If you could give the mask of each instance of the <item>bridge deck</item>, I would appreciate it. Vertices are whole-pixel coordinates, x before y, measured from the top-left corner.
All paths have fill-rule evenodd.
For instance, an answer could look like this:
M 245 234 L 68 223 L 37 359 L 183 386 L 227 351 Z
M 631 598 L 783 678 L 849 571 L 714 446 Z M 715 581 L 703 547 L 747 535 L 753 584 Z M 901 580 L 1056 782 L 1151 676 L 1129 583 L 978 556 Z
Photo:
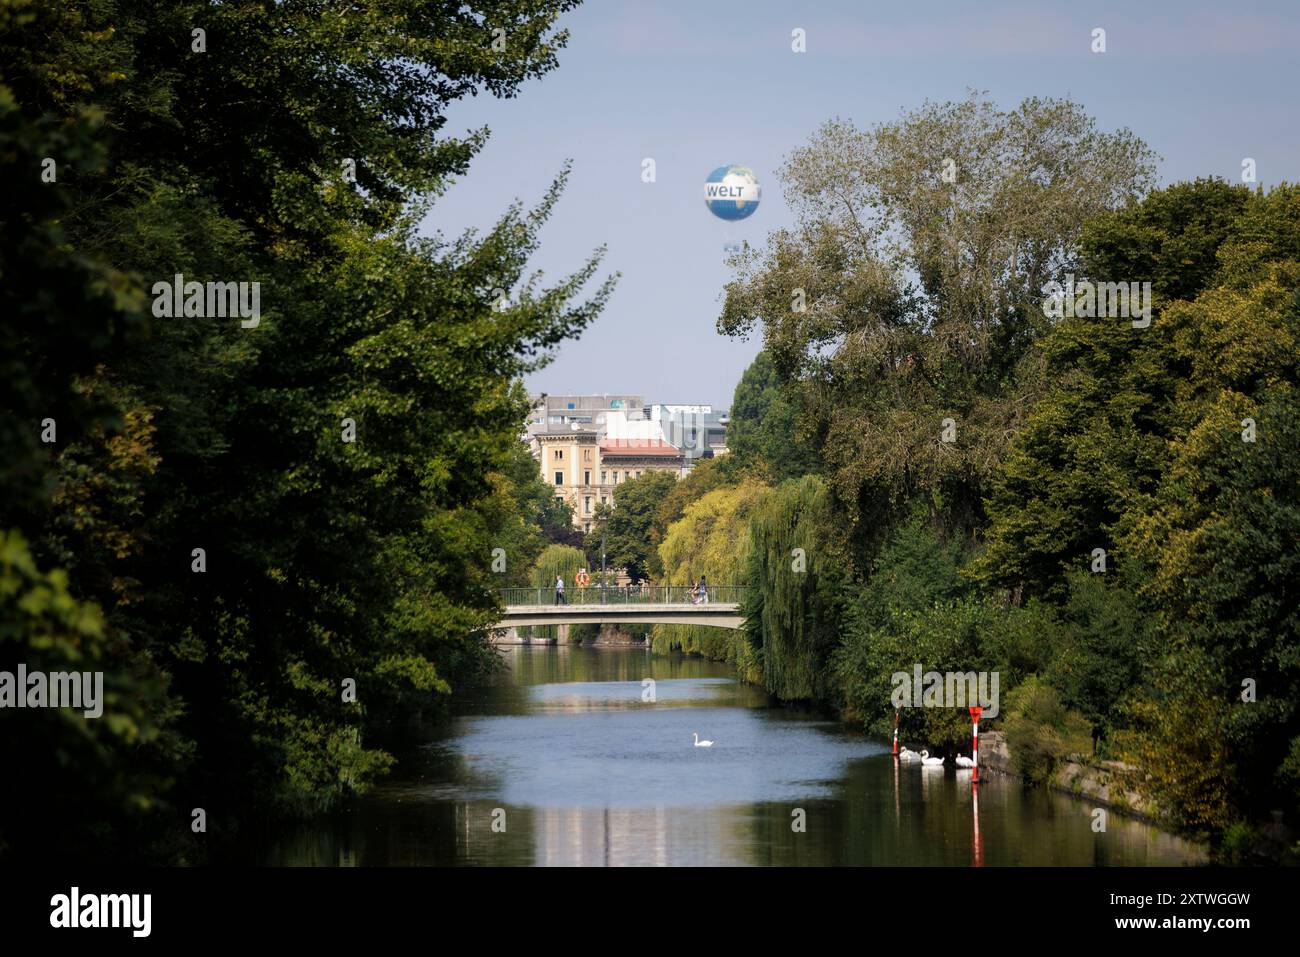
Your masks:
M 703 604 L 661 603 L 638 602 L 621 604 L 575 604 L 543 605 L 535 604 L 507 605 L 504 618 L 496 625 L 497 629 L 535 625 L 596 623 L 594 624 L 673 624 L 702 625 L 735 629 L 741 627 L 743 620 L 737 602 L 712 602 Z

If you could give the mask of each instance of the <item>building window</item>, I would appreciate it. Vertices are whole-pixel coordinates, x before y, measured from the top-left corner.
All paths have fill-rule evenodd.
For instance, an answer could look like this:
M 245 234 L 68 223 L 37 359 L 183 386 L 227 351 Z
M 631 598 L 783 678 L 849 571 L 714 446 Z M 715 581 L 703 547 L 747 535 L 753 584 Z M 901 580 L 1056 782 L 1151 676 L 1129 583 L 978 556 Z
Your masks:
M 586 462 L 590 462 L 592 459 L 592 449 L 585 449 L 583 452 L 583 460 Z
M 584 474 L 583 485 L 590 485 L 591 481 L 591 472 L 585 469 Z
M 590 514 L 591 510 L 591 497 L 584 497 L 584 514 Z
M 558 486 L 563 484 L 563 471 L 557 471 L 554 473 L 555 479 L 555 484 Z
M 608 473 L 605 471 L 601 471 L 600 476 L 600 484 L 604 485 L 608 483 Z
M 557 460 L 563 460 L 563 450 L 556 449 L 554 453 L 554 458 Z

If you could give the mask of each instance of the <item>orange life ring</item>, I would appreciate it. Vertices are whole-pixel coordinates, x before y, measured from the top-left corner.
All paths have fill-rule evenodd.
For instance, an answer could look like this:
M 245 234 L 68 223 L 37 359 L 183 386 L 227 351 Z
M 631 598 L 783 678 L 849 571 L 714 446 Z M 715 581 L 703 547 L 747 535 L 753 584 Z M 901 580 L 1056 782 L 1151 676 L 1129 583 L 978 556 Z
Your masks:
M 575 583 L 580 587 L 586 587 L 590 582 L 590 577 L 586 570 L 579 570 L 575 577 Z

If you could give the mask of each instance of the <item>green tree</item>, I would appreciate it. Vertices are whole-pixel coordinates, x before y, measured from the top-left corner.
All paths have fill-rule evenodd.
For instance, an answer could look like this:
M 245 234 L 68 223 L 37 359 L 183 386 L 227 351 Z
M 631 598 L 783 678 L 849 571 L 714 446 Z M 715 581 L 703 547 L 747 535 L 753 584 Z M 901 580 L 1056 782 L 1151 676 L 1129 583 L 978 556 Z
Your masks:
M 1012 609 L 984 599 L 962 575 L 962 551 L 955 542 L 941 541 L 923 509 L 918 509 L 909 522 L 891 533 L 865 584 L 849 589 L 840 629 L 840 642 L 831 655 L 829 671 L 835 685 L 833 698 L 847 718 L 861 723 L 874 733 L 889 734 L 894 718 L 895 674 L 912 677 L 917 664 L 926 671 L 998 674 L 998 697 L 1049 660 L 1057 625 L 1050 612 L 1040 608 Z M 942 748 L 963 749 L 969 734 L 968 716 L 963 706 L 944 708 L 899 708 L 899 733 L 904 742 L 923 742 Z
M 659 548 L 664 584 L 687 587 L 704 578 L 714 601 L 730 600 L 726 594 L 716 591 L 717 587 L 743 584 L 738 578 L 748 545 L 749 519 L 766 487 L 752 479 L 739 484 L 716 487 L 685 508 L 684 515 L 670 526 Z M 742 632 L 702 626 L 656 625 L 652 632 L 653 648 L 660 652 L 680 650 L 735 664 L 742 675 L 753 681 L 761 678 L 752 650 Z
M 1034 675 L 1007 697 L 1006 737 L 1013 759 L 1013 768 L 1024 778 L 1035 783 L 1046 783 L 1058 763 L 1069 755 L 1085 753 L 1089 744 L 1089 723 L 1082 715 L 1068 709 L 1062 701 L 1056 688 Z
M 603 541 L 608 568 L 622 567 L 633 582 L 640 582 L 661 574 L 662 570 L 657 552 L 653 527 L 658 508 L 678 482 L 675 473 L 659 470 L 648 470 L 638 477 L 614 487 L 612 508 L 598 507 L 596 519 L 585 541 L 587 553 L 600 556 Z
M 130 553 L 141 545 L 138 537 L 112 520 L 139 508 L 135 482 L 157 464 L 148 451 L 148 414 L 124 421 L 115 396 L 93 386 L 97 366 L 117 354 L 128 334 L 140 325 L 141 290 L 105 256 L 71 243 L 67 222 L 75 214 L 74 183 L 102 172 L 109 161 L 104 139 L 107 115 L 90 100 L 120 80 L 126 45 L 74 4 L 36 5 L 0 0 L 0 174 L 11 187 L 0 195 L 0 451 L 0 671 L 14 676 L 20 663 L 31 672 L 93 671 L 103 674 L 102 718 L 89 718 L 71 709 L 6 710 L 0 726 L 0 761 L 14 772 L 0 791 L 0 859 L 47 859 L 74 851 L 83 863 L 105 863 L 144 853 L 159 860 L 176 860 L 179 841 L 167 839 L 168 791 L 189 750 L 173 731 L 177 704 L 156 664 L 110 623 L 88 592 L 98 591 L 108 604 L 139 585 L 118 577 L 77 583 L 32 541 L 60 488 L 53 476 L 63 448 L 101 456 L 103 470 L 84 477 L 68 501 L 69 518 L 105 547 Z M 10 688 L 1 694 L 27 694 L 27 688 Z
M 708 493 L 720 487 L 739 484 L 744 478 L 735 458 L 729 454 L 701 461 L 673 486 L 664 497 L 656 512 L 650 533 L 656 547 L 663 542 L 669 527 L 683 517 L 687 507 Z
M 761 666 L 765 687 L 776 696 L 788 700 L 826 698 L 829 687 L 828 661 L 836 645 L 846 582 L 845 564 L 834 548 L 833 519 L 828 492 L 822 480 L 811 476 L 785 482 L 765 494 L 756 504 L 751 515 L 749 540 L 743 563 L 747 586 L 745 632 Z
M 1043 342 L 1051 388 L 1032 413 L 993 489 L 986 550 L 974 570 L 977 578 L 1020 594 L 1039 592 L 1065 603 L 1066 641 L 1046 675 L 1098 728 L 1116 732 L 1116 745 L 1150 773 L 1152 790 L 1176 823 L 1220 830 L 1235 820 L 1297 805 L 1296 782 L 1279 756 L 1289 754 L 1297 732 L 1294 610 L 1285 599 L 1296 562 L 1294 422 L 1297 373 L 1300 190 L 1289 186 L 1251 193 L 1203 180 L 1171 189 L 1090 228 L 1089 256 L 1104 268 L 1130 261 L 1152 268 L 1156 286 L 1188 298 L 1160 300 L 1147 330 L 1090 320 L 1064 320 Z M 1107 549 L 1106 585 L 1079 586 L 1093 546 Z M 1255 701 L 1242 701 L 1243 681 L 1269 675 Z M 1116 694 L 1138 674 L 1143 679 L 1128 696 Z M 1171 265 L 1170 249 L 1187 261 Z
M 1178 446 L 1153 510 L 1138 521 L 1129 544 L 1153 571 L 1146 588 L 1167 643 L 1155 662 L 1156 680 L 1139 715 L 1148 733 L 1135 750 L 1156 777 L 1158 791 L 1173 814 L 1192 826 L 1220 826 L 1239 817 L 1262 819 L 1274 808 L 1300 812 L 1300 791 L 1285 759 L 1300 734 L 1300 660 L 1300 612 L 1289 590 L 1300 573 L 1300 426 L 1300 382 L 1270 385 L 1251 399 L 1229 392 Z M 1252 444 L 1241 440 L 1243 414 L 1258 421 L 1261 436 Z M 1300 314 L 1293 300 L 1287 319 L 1292 335 L 1278 351 L 1293 350 Z M 1198 765 L 1195 776 L 1185 773 L 1189 761 Z
M 799 430 L 809 422 L 802 412 L 796 387 L 782 388 L 770 357 L 761 351 L 743 374 L 734 394 L 727 434 L 728 456 L 741 467 L 757 471 L 775 482 L 818 472 L 818 462 L 807 441 L 800 436 Z
M 544 548 L 538 557 L 531 573 L 531 584 L 544 592 L 543 598 L 553 597 L 557 577 L 563 579 L 567 595 L 571 595 L 576 586 L 575 579 L 578 571 L 588 567 L 587 557 L 581 550 L 568 546 L 552 544 Z
M 1203 178 L 1190 182 L 1176 183 L 1150 193 L 1139 202 L 1098 214 L 1085 224 L 1080 241 L 1083 275 L 1103 281 L 1131 278 L 1152 282 L 1154 295 L 1162 302 L 1192 299 L 1209 284 L 1220 266 L 1218 252 L 1246 208 L 1252 194 L 1247 186 L 1227 184 L 1224 180 Z
M 1189 371 L 1172 346 L 1176 328 L 1164 319 L 1170 295 L 1194 296 L 1200 291 L 1180 270 L 1204 282 L 1207 263 L 1218 261 L 1219 247 L 1205 248 L 1207 237 L 1227 238 L 1246 203 L 1249 192 L 1207 179 L 1155 192 L 1144 202 L 1098 218 L 1085 228 L 1083 276 L 1152 279 L 1154 304 L 1151 326 L 1136 330 L 1129 322 L 1080 318 L 1063 318 L 1043 341 L 1044 378 L 1050 384 L 1021 430 L 990 489 L 988 546 L 976 569 L 983 579 L 1024 593 L 1045 592 L 1064 597 L 1064 570 L 1089 568 L 1094 548 L 1105 548 L 1111 569 L 1122 565 L 1114 530 L 1127 503 L 1150 494 L 1168 461 L 1167 438 L 1185 423 L 1176 396 Z
M 572 531 L 572 507 L 566 500 L 554 494 L 554 488 L 546 483 L 539 473 L 536 460 L 523 442 L 516 442 L 511 451 L 506 470 L 500 475 L 500 512 L 495 521 L 498 527 L 496 548 L 503 548 L 506 554 L 506 568 L 500 579 L 501 587 L 528 585 L 532 583 L 532 569 L 543 548 L 549 544 L 568 544 L 568 532 Z
M 1076 570 L 1067 575 L 1068 596 L 1056 619 L 1049 655 L 1044 663 L 1043 678 L 1059 691 L 1062 705 L 1077 712 L 1090 723 L 1094 745 L 1127 724 L 1127 710 L 1135 694 L 1144 684 L 1143 666 L 1152 661 L 1160 638 L 1139 596 L 1128 583 L 1109 576 Z
M 932 103 L 864 133 L 842 120 L 828 122 L 781 167 L 782 187 L 797 216 L 797 228 L 772 232 L 765 250 L 741 257 L 717 327 L 725 334 L 744 337 L 761 324 L 764 348 L 781 383 L 800 382 L 801 436 L 815 436 L 823 473 L 853 536 L 855 562 L 864 565 L 915 495 L 931 499 L 936 520 L 967 531 L 980 525 L 984 487 L 1042 382 L 1034 374 L 1033 342 L 1047 324 L 1040 306 L 1044 284 L 1075 264 L 1084 221 L 1139 194 L 1152 180 L 1152 153 L 1129 132 L 1104 133 L 1071 101 L 1031 99 L 1006 112 L 974 94 L 961 103 Z M 940 441 L 947 419 L 956 430 L 956 442 Z
M 556 579 L 560 578 L 564 582 L 566 599 L 571 602 L 578 601 L 581 592 L 575 581 L 578 571 L 588 567 L 588 561 L 582 550 L 567 545 L 553 544 L 545 547 L 539 555 L 531 572 L 531 583 L 536 590 L 542 603 L 552 603 L 555 599 Z M 533 632 L 537 637 L 549 640 L 557 636 L 557 626 L 553 625 L 534 626 Z M 582 637 L 594 637 L 594 632 L 586 625 L 569 626 L 571 638 Z
M 24 531 L 38 568 L 65 567 L 70 596 L 100 608 L 120 667 L 156 668 L 174 703 L 154 702 L 154 726 L 170 722 L 185 744 L 173 752 L 176 806 L 207 806 L 215 826 L 208 845 L 219 848 L 245 813 L 313 811 L 359 789 L 391 763 L 375 736 L 388 720 L 429 706 L 489 658 L 481 633 L 496 615 L 492 547 L 529 555 L 539 544 L 521 525 L 531 492 L 517 481 L 518 435 L 529 405 L 518 380 L 589 323 L 607 299 L 610 280 L 583 298 L 600 254 L 548 287 L 524 270 L 568 173 L 530 210 L 516 203 L 485 234 L 424 238 L 417 229 L 437 194 L 466 170 L 487 131 L 456 139 L 442 135 L 447 105 L 480 89 L 505 97 L 554 67 L 567 35 L 554 27 L 568 0 L 436 8 L 398 3 L 340 11 L 305 2 L 54 2 L 29 9 L 11 0 L 0 3 L 0 163 L 17 162 L 16 181 L 36 183 L 42 155 L 59 160 L 60 179 L 6 198 L 1 243 L 5 324 L 22 324 L 3 395 L 5 522 Z M 260 321 L 148 315 L 148 292 L 180 272 L 187 280 L 260 282 Z M 64 418 L 54 447 L 35 445 L 41 416 Z M 206 30 L 207 54 L 190 50 L 194 26 Z M 508 36 L 504 51 L 488 42 L 497 26 Z M 339 693 L 355 681 L 355 703 Z

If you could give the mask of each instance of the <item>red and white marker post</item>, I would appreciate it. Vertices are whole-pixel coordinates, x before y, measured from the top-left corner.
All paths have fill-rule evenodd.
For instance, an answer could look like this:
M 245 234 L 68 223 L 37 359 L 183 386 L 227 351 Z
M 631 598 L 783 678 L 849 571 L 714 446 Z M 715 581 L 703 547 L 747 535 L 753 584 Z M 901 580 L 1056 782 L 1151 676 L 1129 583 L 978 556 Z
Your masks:
M 979 763 L 978 753 L 979 722 L 983 708 L 979 706 L 970 706 L 969 710 L 972 720 L 973 725 L 972 730 L 972 757 L 973 765 L 972 782 L 978 782 Z
M 898 734 L 899 712 L 896 708 L 893 735 L 893 750 L 892 752 L 895 759 L 897 759 L 899 755 L 898 746 Z

